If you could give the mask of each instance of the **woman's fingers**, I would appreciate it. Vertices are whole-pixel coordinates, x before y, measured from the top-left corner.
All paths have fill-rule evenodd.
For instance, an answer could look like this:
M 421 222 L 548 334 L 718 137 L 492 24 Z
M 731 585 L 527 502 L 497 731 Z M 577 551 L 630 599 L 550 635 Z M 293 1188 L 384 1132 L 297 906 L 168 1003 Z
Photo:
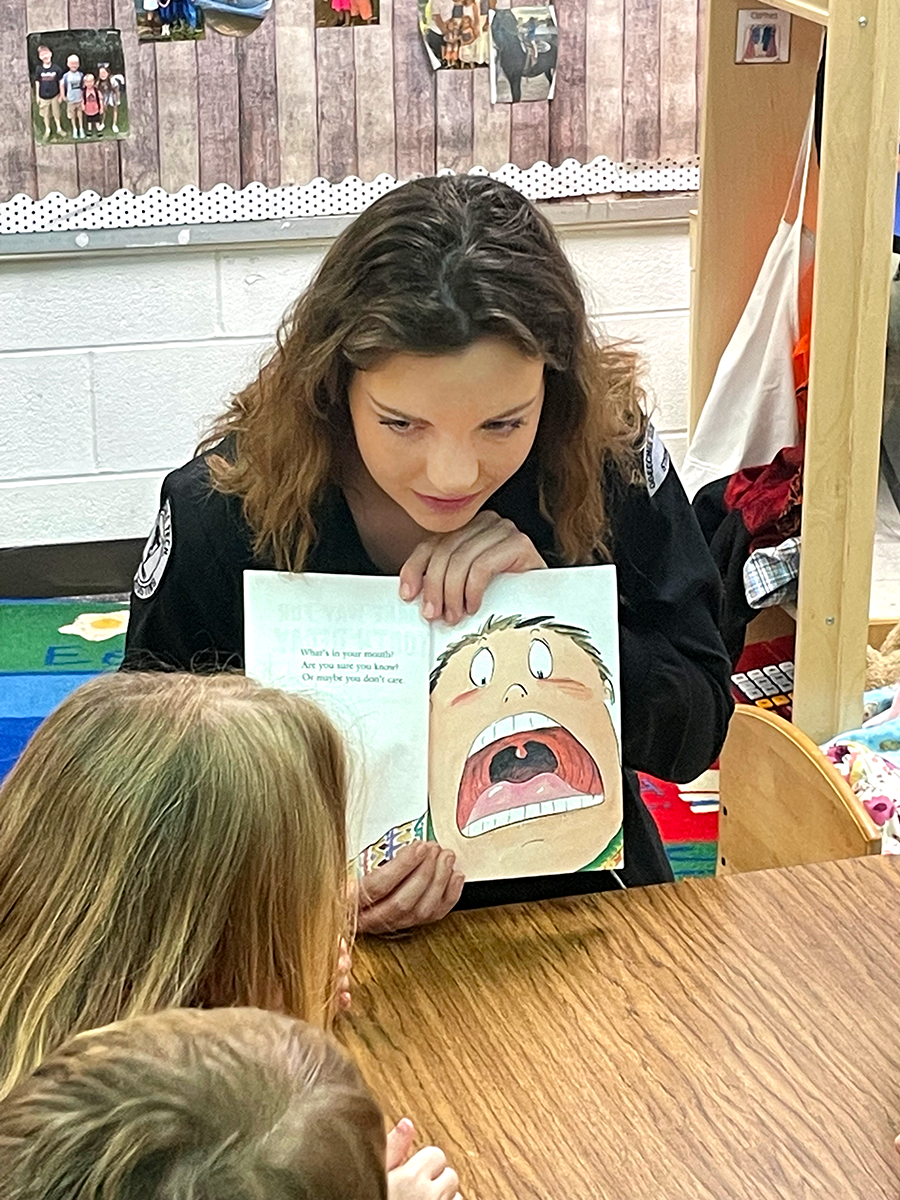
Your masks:
M 402 883 L 429 856 L 428 843 L 417 842 L 404 847 L 388 862 L 367 873 L 360 882 L 358 891 L 360 912 L 374 905 L 395 891 Z
M 416 549 L 401 569 L 401 596 L 405 599 L 421 598 L 423 616 L 427 619 L 441 619 L 454 625 L 467 613 L 477 613 L 488 585 L 497 575 L 542 568 L 546 566 L 529 538 L 510 521 L 490 512 L 481 512 L 462 529 L 449 534 L 427 538 Z
M 359 926 L 362 931 L 372 933 L 385 933 L 408 928 L 435 920 L 444 914 L 439 905 L 435 906 L 429 890 L 437 872 L 445 870 L 444 861 L 447 856 L 454 858 L 451 851 L 442 851 L 436 843 L 421 843 L 425 848 L 425 856 L 412 873 L 408 875 L 398 887 L 375 903 L 359 911 Z
M 432 923 L 446 915 L 459 899 L 455 893 L 457 889 L 455 878 L 459 873 L 454 871 L 455 857 L 451 851 L 442 851 L 438 859 L 434 875 L 427 889 L 423 892 L 416 905 L 413 915 L 417 925 Z
M 455 624 L 465 613 L 467 583 L 474 565 L 482 560 L 487 553 L 501 546 L 508 535 L 505 523 L 499 521 L 453 547 L 442 547 L 433 556 L 428 566 L 422 591 L 424 616 L 429 605 L 432 613 L 451 624 Z
M 494 545 L 485 549 L 470 565 L 466 575 L 463 605 L 459 613 L 474 614 L 479 610 L 487 587 L 495 577 L 505 573 L 518 573 L 535 569 L 545 569 L 546 565 L 527 536 L 516 529 L 513 533 Z

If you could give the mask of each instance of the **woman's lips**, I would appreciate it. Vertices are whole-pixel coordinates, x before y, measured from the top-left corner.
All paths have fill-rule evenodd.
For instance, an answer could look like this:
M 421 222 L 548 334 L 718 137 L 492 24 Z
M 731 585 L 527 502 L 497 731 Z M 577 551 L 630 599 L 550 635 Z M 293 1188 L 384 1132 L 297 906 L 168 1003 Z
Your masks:
M 476 493 L 460 497 L 452 497 L 448 498 L 425 495 L 417 492 L 413 492 L 420 501 L 435 512 L 452 512 L 461 510 L 471 505 L 481 493 Z

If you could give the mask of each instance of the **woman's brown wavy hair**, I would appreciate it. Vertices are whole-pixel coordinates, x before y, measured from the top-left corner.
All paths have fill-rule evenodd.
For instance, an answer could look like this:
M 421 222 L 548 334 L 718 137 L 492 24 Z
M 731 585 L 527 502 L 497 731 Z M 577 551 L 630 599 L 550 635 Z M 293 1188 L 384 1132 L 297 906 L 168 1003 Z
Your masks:
M 288 313 L 278 333 L 277 346 L 255 380 L 234 398 L 199 448 L 202 453 L 234 434 L 234 455 L 210 455 L 212 483 L 218 490 L 242 497 L 245 517 L 255 534 L 255 553 L 272 558 L 277 569 L 302 570 L 315 536 L 314 509 L 327 485 L 340 483 L 341 462 L 352 434 L 346 393 L 353 369 L 367 370 L 397 352 L 438 355 L 462 350 L 484 336 L 503 339 L 525 355 L 545 361 L 545 401 L 536 440 L 541 507 L 553 526 L 563 562 L 585 564 L 605 555 L 608 526 L 602 483 L 610 466 L 627 479 L 635 478 L 636 452 L 647 430 L 637 356 L 620 344 L 603 344 L 591 330 L 577 278 L 549 222 L 517 190 L 484 176 L 445 177 L 417 179 L 383 196 L 364 211 L 332 245 L 311 284 Z

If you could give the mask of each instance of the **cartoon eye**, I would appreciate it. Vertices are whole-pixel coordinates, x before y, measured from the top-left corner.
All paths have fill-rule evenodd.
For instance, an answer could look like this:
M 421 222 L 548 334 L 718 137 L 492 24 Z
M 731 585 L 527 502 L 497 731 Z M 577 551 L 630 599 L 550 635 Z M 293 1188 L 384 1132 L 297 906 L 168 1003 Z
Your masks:
M 484 687 L 489 683 L 493 675 L 495 662 L 492 652 L 486 647 L 482 647 L 473 657 L 470 667 L 470 678 L 475 687 Z
M 540 639 L 534 639 L 531 644 L 528 662 L 530 672 L 536 678 L 541 679 L 549 677 L 552 672 L 553 666 L 552 654 L 547 643 Z

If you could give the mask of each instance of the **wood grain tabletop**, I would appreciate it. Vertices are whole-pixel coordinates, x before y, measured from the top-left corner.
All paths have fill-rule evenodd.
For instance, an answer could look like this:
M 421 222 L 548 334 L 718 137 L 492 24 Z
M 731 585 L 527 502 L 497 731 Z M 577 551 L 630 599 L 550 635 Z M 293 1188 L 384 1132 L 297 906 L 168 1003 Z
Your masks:
M 900 1125 L 900 977 L 897 953 L 900 904 L 900 863 L 881 857 L 712 879 L 579 899 L 457 914 L 398 941 L 361 940 L 356 946 L 353 1012 L 340 1033 L 392 1120 L 411 1115 L 423 1139 L 441 1144 L 460 1174 L 464 1200 L 813 1200 L 899 1200 L 900 1160 L 892 1144 Z

